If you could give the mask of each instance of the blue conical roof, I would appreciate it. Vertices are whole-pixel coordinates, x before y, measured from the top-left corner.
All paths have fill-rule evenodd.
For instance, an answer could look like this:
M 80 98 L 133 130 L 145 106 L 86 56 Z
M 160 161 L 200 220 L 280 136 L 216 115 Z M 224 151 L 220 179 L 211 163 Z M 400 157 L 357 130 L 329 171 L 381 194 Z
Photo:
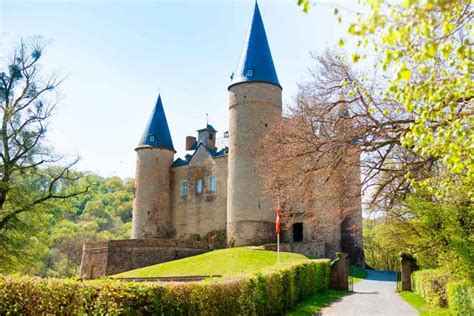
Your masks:
M 155 106 L 151 116 L 140 141 L 137 148 L 148 147 L 152 147 L 168 149 L 174 151 L 174 147 L 172 141 L 166 117 L 160 95 L 159 95 Z
M 240 61 L 236 70 L 233 74 L 231 83 L 229 87 L 239 83 L 248 82 L 264 82 L 276 85 L 281 88 L 277 75 L 273 61 L 264 26 L 258 5 L 259 4 L 255 3 L 255 9 L 250 29 L 245 43 Z

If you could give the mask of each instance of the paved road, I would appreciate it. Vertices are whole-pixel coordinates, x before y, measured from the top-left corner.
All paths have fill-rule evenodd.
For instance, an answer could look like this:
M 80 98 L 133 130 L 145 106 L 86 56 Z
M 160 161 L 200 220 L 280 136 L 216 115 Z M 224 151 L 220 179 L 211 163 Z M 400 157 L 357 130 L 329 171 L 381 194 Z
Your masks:
M 368 274 L 366 279 L 358 283 L 354 284 L 354 292 L 344 297 L 339 301 L 335 302 L 322 310 L 320 315 L 337 316 L 366 316 L 370 315 L 385 316 L 407 316 L 418 315 L 417 311 L 407 303 L 395 292 L 396 288 L 396 277 L 395 273 L 389 272 L 375 271 L 367 270 Z

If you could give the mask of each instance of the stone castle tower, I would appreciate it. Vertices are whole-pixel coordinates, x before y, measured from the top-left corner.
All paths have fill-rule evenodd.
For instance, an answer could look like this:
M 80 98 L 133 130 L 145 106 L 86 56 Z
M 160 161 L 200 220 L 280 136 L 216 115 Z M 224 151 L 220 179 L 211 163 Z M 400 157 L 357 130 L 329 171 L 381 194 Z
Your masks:
M 162 103 L 160 95 L 158 98 L 155 107 L 141 139 L 136 149 L 137 155 L 136 169 L 135 196 L 133 208 L 132 235 L 132 239 L 155 238 L 166 238 L 170 237 L 171 216 L 170 211 L 170 176 L 175 152 Z
M 240 62 L 229 86 L 229 149 L 230 153 L 228 165 L 227 238 L 229 244 L 238 246 L 242 245 L 267 243 L 274 241 L 275 213 L 271 197 L 263 192 L 260 173 L 257 169 L 257 159 L 255 149 L 269 124 L 281 115 L 282 103 L 282 89 L 279 83 L 258 5 L 256 4 L 251 25 Z

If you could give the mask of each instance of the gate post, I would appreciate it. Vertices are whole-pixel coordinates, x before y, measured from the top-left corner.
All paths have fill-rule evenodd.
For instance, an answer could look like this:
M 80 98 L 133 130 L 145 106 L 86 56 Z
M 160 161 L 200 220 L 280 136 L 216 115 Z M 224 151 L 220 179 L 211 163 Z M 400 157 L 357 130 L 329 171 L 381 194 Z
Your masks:
M 331 262 L 331 288 L 336 289 L 349 290 L 348 284 L 349 270 L 349 259 L 347 253 L 337 253 L 336 256 L 337 258 Z
M 418 267 L 416 263 L 416 259 L 410 254 L 408 253 L 402 253 L 400 254 L 401 268 L 401 290 L 404 291 L 410 291 L 412 290 L 411 285 L 411 274 L 418 269 Z

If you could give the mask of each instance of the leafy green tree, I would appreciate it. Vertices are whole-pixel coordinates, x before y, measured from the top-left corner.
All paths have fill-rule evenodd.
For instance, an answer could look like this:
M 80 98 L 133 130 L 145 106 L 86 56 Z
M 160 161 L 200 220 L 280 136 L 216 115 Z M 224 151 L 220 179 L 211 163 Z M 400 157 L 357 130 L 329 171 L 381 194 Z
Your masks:
M 70 170 L 77 160 L 67 163 L 61 162 L 61 157 L 54 155 L 51 149 L 45 146 L 44 141 L 49 123 L 57 103 L 55 92 L 62 80 L 53 75 L 43 79 L 39 66 L 44 46 L 40 40 L 28 42 L 22 41 L 5 60 L 4 65 L 0 65 L 0 218 L 0 271 L 14 266 L 20 261 L 27 262 L 35 252 L 32 246 L 41 229 L 51 212 L 52 203 L 82 194 L 86 190 L 82 189 L 71 192 L 64 192 L 63 188 L 67 183 L 76 181 L 79 177 Z

